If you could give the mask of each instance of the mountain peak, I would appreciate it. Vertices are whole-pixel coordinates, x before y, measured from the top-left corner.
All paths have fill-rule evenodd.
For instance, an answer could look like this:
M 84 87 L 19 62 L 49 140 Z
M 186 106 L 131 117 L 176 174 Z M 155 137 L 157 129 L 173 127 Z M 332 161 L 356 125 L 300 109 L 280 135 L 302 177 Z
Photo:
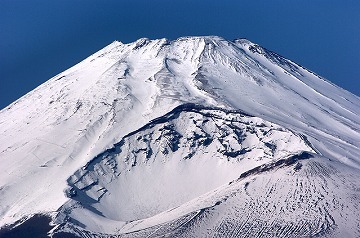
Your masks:
M 210 41 L 208 40 L 215 41 L 224 41 L 225 39 L 219 36 L 211 35 L 209 36 L 189 36 L 181 37 L 175 40 L 176 41 L 191 41 L 196 40 L 194 41 L 202 40 L 207 41 L 205 40 Z
M 280 236 L 284 230 L 289 230 L 291 236 L 314 236 L 320 233 L 335 236 L 356 226 L 347 222 L 360 214 L 354 208 L 359 202 L 351 193 L 359 186 L 357 173 L 360 168 L 360 99 L 293 62 L 246 39 L 226 40 L 217 36 L 189 36 L 172 40 L 143 38 L 128 44 L 115 41 L 74 66 L 52 78 L 0 112 L 0 191 L 2 198 L 0 204 L 0 227 L 35 214 L 48 214 L 55 211 L 51 220 L 59 226 L 52 232 L 69 232 L 82 236 L 118 235 L 126 237 L 152 237 L 159 236 L 196 237 L 221 236 L 240 223 L 245 225 L 236 229 L 252 236 L 259 234 L 246 229 L 248 222 L 235 217 L 250 217 L 251 222 L 259 222 L 259 227 L 271 227 L 272 236 Z M 273 214 L 277 220 L 272 222 L 257 214 Z M 306 202 L 306 207 L 294 207 L 295 214 L 289 208 Z M 325 195 L 324 185 L 335 189 Z M 334 205 L 333 211 L 327 210 L 326 203 Z M 236 211 L 251 211 L 251 214 L 232 213 Z M 283 194 L 286 201 L 274 194 Z M 266 206 L 253 201 L 263 201 Z M 279 223 L 284 226 L 278 231 Z

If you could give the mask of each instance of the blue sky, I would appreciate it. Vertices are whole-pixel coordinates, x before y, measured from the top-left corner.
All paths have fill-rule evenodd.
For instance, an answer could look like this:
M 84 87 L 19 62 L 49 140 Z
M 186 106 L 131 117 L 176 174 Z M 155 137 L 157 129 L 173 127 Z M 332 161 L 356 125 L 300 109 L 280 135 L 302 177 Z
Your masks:
M 175 39 L 181 36 L 218 35 L 230 40 L 237 38 L 246 38 L 280 54 L 298 63 L 359 96 L 360 88 L 360 1 L 356 0 L 335 1 L 331 0 L 246 0 L 200 0 L 119 0 L 115 1 L 75 0 L 50 1 L 46 0 L 0 0 L 0 109 L 4 107 L 55 75 L 70 67 L 115 40 L 128 43 L 142 37 Z

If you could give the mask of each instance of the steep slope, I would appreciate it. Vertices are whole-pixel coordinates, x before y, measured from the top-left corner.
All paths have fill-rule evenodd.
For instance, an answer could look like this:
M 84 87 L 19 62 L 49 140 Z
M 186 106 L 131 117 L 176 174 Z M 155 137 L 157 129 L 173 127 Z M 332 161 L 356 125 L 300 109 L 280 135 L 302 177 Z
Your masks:
M 56 76 L 7 107 L 0 112 L 0 226 L 14 222 L 23 217 L 38 213 L 58 213 L 58 223 L 66 216 L 79 221 L 74 225 L 97 232 L 120 229 L 119 222 L 148 218 L 173 207 L 178 206 L 234 179 L 247 170 L 304 151 L 318 154 L 317 158 L 323 156 L 352 171 L 360 169 L 360 99 L 294 63 L 245 39 L 230 41 L 211 36 L 180 38 L 174 41 L 141 39 L 131 44 L 113 43 L 71 68 Z M 268 139 L 271 143 L 267 145 L 263 136 L 243 141 L 236 139 L 237 133 L 248 135 L 247 129 L 237 125 L 233 128 L 224 128 L 230 115 L 235 113 L 234 120 L 243 123 L 237 114 L 242 114 L 254 130 L 258 130 L 258 120 L 265 124 L 268 130 L 270 125 L 285 131 L 284 138 L 298 138 L 282 142 L 277 135 Z M 95 219 L 114 220 L 108 227 L 94 227 L 90 221 L 76 219 L 83 213 Z M 174 194 L 173 184 L 178 184 L 179 180 L 184 182 L 177 195 L 151 201 L 150 194 L 155 193 Z M 132 203 L 118 206 L 118 212 L 111 211 L 110 205 L 119 197 Z M 283 148 L 276 143 L 283 143 L 290 148 L 280 156 L 275 153 L 270 144 L 276 144 L 276 148 Z M 59 207 L 65 208 L 74 203 L 80 202 L 84 208 L 64 213 Z M 166 117 L 175 107 L 182 119 L 176 122 Z M 171 170 L 173 161 L 185 161 L 183 170 Z M 140 185 L 136 178 L 148 173 L 151 179 Z M 105 168 L 99 165 L 108 161 L 102 156 L 110 151 L 113 157 Z M 202 110 L 217 110 L 219 115 L 201 115 Z M 208 124 L 207 119 L 215 129 L 209 131 L 196 123 Z M 158 191 L 156 181 L 163 183 L 165 177 L 169 182 Z M 155 136 L 161 130 L 167 135 L 156 141 Z M 104 169 L 104 177 L 94 170 L 99 166 Z M 176 146 L 167 148 L 171 140 L 179 140 Z M 191 130 L 206 132 L 204 138 L 198 133 L 190 134 Z M 167 222 L 180 216 L 175 215 L 160 221 Z M 175 129 L 164 128 L 166 123 L 172 123 Z M 117 169 L 131 169 L 119 175 Z M 141 191 L 136 189 L 141 189 L 145 195 L 127 193 Z M 188 102 L 195 111 L 187 111 Z M 135 135 L 149 141 L 138 141 Z M 349 203 L 354 204 L 354 200 L 344 197 Z M 139 198 L 137 203 L 132 200 L 135 195 Z M 156 118 L 164 118 L 160 121 L 150 122 Z M 345 181 L 352 176 L 342 175 Z M 176 174 L 171 181 L 171 172 Z M 154 162 L 150 167 L 147 160 Z M 89 179 L 84 174 L 92 174 Z M 221 137 L 227 133 L 229 138 Z
M 241 174 L 239 178 L 177 207 L 150 218 L 128 223 L 119 231 L 125 234 L 113 234 L 113 237 L 125 238 L 144 237 L 358 237 L 360 233 L 359 206 L 360 199 L 358 170 L 339 163 L 311 153 L 304 152 L 297 155 L 293 155 L 281 160 L 263 165 Z M 69 223 L 62 229 L 82 237 L 107 237 L 102 233 L 87 230 Z

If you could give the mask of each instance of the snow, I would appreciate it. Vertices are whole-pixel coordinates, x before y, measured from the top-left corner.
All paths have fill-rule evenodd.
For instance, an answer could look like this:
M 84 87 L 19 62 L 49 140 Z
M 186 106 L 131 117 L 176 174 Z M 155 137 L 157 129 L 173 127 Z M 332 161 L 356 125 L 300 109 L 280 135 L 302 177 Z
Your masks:
M 166 117 L 158 123 L 146 125 L 144 129 L 124 138 L 115 148 L 100 155 L 84 168 L 80 169 L 70 179 L 69 185 L 78 193 L 73 199 L 82 203 L 82 208 L 72 209 L 72 203 L 63 206 L 71 218 L 83 224 L 90 230 L 100 232 L 91 217 L 86 218 L 78 214 L 83 214 L 83 207 L 100 214 L 116 225 L 113 232 L 120 227 L 114 221 L 121 223 L 148 218 L 182 204 L 237 178 L 239 174 L 271 160 L 276 160 L 293 153 L 298 153 L 302 151 L 314 151 L 300 137 L 278 126 L 254 117 L 245 117 L 240 114 L 211 109 L 203 109 L 195 112 L 182 112 L 177 116 Z M 288 142 L 292 147 L 283 145 Z
M 280 159 L 303 150 L 319 154 L 352 171 L 360 170 L 360 98 L 344 90 L 293 62 L 244 39 L 228 41 L 220 37 L 209 36 L 205 37 L 185 37 L 172 41 L 166 39 L 152 40 L 144 38 L 132 43 L 126 44 L 116 41 L 69 69 L 57 75 L 16 101 L 0 112 L 0 227 L 32 214 L 59 211 L 64 204 L 75 205 L 74 210 L 67 215 L 83 224 L 88 231 L 97 232 L 109 231 L 121 233 L 155 225 L 192 214 L 214 202 L 207 194 L 214 193 L 244 172 L 259 165 Z M 178 106 L 188 103 L 200 105 L 204 111 L 213 113 L 205 117 L 201 114 L 193 112 L 180 113 L 179 119 L 166 118 L 166 123 L 174 123 L 169 138 L 158 131 L 162 124 L 155 123 L 153 128 L 142 128 L 153 120 L 165 115 Z M 118 174 L 112 171 L 114 165 L 102 165 L 106 160 L 98 158 L 120 142 L 124 140 L 127 151 L 141 149 L 138 155 L 115 153 L 111 158 L 122 172 Z M 63 193 L 70 185 L 75 187 L 73 179 L 82 180 L 81 173 L 93 173 L 94 177 L 82 181 L 85 186 L 91 184 L 91 179 L 101 181 L 86 192 L 77 187 L 82 194 L 70 199 Z M 234 136 L 234 128 L 227 127 L 230 120 L 247 121 L 258 132 L 246 134 L 246 140 L 241 142 Z M 138 142 L 134 135 L 147 137 L 157 149 L 149 161 L 145 160 L 149 144 Z M 200 135 L 211 134 L 212 141 L 208 147 L 198 144 L 201 139 L 195 139 L 195 132 Z M 168 148 L 169 140 L 177 140 L 174 131 L 180 133 L 179 148 L 175 152 Z M 229 160 L 221 151 L 221 147 L 229 154 L 245 148 L 248 152 Z M 94 161 L 98 169 L 105 169 L 103 177 L 85 166 Z M 267 128 L 279 128 L 260 136 L 261 123 Z M 186 212 L 173 212 L 169 215 L 168 209 L 186 206 Z M 72 203 L 78 198 L 91 198 L 92 203 L 81 199 L 79 206 Z M 193 202 L 203 198 L 210 202 L 197 205 Z M 264 143 L 277 144 L 274 152 Z M 241 123 L 234 126 L 246 132 Z M 162 148 L 170 151 L 166 157 L 162 152 Z M 238 116 L 240 111 L 253 116 Z M 189 147 L 190 142 L 195 144 L 193 148 Z M 127 221 L 135 221 L 124 226 Z M 192 149 L 194 154 L 188 157 Z

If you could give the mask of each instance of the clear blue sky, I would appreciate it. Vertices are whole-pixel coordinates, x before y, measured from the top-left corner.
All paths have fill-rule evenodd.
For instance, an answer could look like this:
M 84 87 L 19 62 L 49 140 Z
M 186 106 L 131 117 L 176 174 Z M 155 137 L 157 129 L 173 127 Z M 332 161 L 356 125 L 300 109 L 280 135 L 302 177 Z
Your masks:
M 298 63 L 357 95 L 360 96 L 360 0 L 354 0 L 270 0 L 215 0 L 119 0 L 115 1 L 73 0 L 0 0 L 0 109 L 4 107 L 55 75 L 70 67 L 115 40 L 128 43 L 142 37 L 175 39 L 181 36 L 218 35 L 230 40 L 237 38 L 246 38 L 280 54 Z

